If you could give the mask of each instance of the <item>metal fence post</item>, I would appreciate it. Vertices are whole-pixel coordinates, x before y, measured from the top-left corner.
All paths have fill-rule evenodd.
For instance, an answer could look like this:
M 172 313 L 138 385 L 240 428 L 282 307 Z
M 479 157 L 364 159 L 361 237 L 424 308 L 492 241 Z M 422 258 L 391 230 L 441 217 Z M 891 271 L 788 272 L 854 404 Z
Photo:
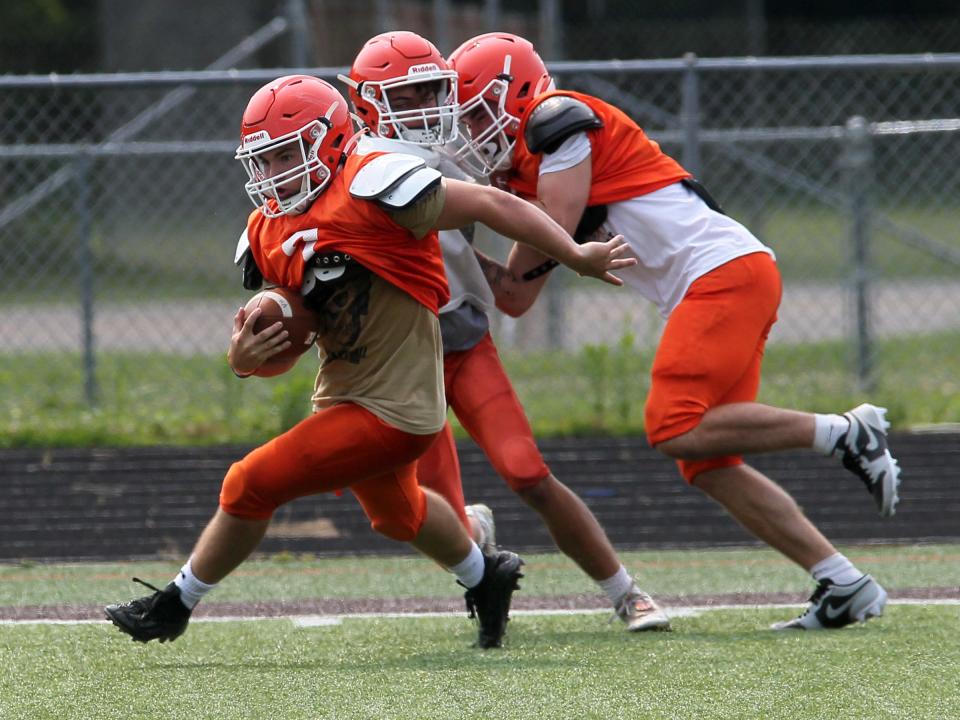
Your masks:
M 310 66 L 311 26 L 304 0 L 286 0 L 284 12 L 290 34 L 289 57 L 290 66 L 300 68 Z
M 701 163 L 699 135 L 700 115 L 699 88 L 699 78 L 697 72 L 697 65 L 698 59 L 695 53 L 686 53 L 683 59 L 686 66 L 682 77 L 681 94 L 681 118 L 684 139 L 683 143 L 682 166 L 696 177 L 700 176 Z
M 562 9 L 558 0 L 539 0 L 538 6 L 539 44 L 538 48 L 540 55 L 548 61 L 562 59 L 562 35 L 563 31 L 562 22 Z
M 449 0 L 433 0 L 432 4 L 433 24 L 433 39 L 436 46 L 444 56 L 448 55 L 454 49 L 451 45 L 449 27 L 450 29 L 450 4 Z
M 97 403 L 95 340 L 93 327 L 95 286 L 94 259 L 91 244 L 92 218 L 93 209 L 91 205 L 92 159 L 87 155 L 76 162 L 74 205 L 76 225 L 76 258 L 78 267 L 82 341 L 82 358 L 84 395 L 87 405 L 91 407 Z
M 499 0 L 484 0 L 483 16 L 484 22 L 483 26 L 486 32 L 493 32 L 499 30 L 500 18 L 500 4 Z
M 395 18 L 393 11 L 393 4 L 388 0 L 375 0 L 374 5 L 375 26 L 378 33 L 384 32 L 388 32 L 396 27 Z
M 859 388 L 865 391 L 872 390 L 875 383 L 869 298 L 870 268 L 870 231 L 871 217 L 870 198 L 872 182 L 872 146 L 869 125 L 864 117 L 854 116 L 846 122 L 844 161 L 847 172 L 851 220 L 850 231 L 852 270 L 851 276 L 855 323 L 853 330 L 856 360 L 856 370 Z

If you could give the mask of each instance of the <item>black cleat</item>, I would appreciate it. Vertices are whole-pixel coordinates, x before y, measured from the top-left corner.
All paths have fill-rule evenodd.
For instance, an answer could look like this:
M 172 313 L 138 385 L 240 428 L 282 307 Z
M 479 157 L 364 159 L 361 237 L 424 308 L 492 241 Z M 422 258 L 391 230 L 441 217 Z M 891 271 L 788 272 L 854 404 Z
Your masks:
M 478 619 L 479 631 L 477 646 L 481 648 L 500 648 L 508 619 L 512 593 L 519 588 L 518 581 L 524 575 L 519 571 L 524 562 L 517 554 L 502 549 L 489 554 L 484 554 L 485 569 L 481 584 L 467 590 L 464 596 L 469 617 Z
M 105 609 L 106 617 L 123 632 L 131 636 L 133 640 L 144 643 L 155 639 L 161 642 L 173 641 L 185 632 L 192 611 L 181 602 L 179 588 L 172 582 L 162 590 L 137 578 L 133 580 L 155 591 L 153 594 L 127 602 L 108 605 Z

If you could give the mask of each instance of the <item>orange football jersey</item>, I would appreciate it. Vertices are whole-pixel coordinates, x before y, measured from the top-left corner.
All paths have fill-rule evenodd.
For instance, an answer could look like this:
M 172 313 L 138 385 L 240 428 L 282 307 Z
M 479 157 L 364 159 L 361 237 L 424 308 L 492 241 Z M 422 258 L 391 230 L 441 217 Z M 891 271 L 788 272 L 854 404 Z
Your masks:
M 336 251 L 348 254 L 366 268 L 407 293 L 435 313 L 448 301 L 449 293 L 437 233 L 433 230 L 419 240 L 407 229 L 395 222 L 387 212 L 371 201 L 352 197 L 349 192 L 350 185 L 357 172 L 369 162 L 383 153 L 372 153 L 362 156 L 350 155 L 341 170 L 304 214 L 267 218 L 257 209 L 248 218 L 248 238 L 252 254 L 266 281 L 290 288 L 301 289 L 306 260 L 313 255 Z
M 587 204 L 591 206 L 616 202 L 647 194 L 691 176 L 677 161 L 664 153 L 656 142 L 648 138 L 644 131 L 621 110 L 595 97 L 571 91 L 551 91 L 540 95 L 527 108 L 521 120 L 512 161 L 512 171 L 507 182 L 509 187 L 523 197 L 536 198 L 542 153 L 532 154 L 526 146 L 524 134 L 531 112 L 545 99 L 556 96 L 569 96 L 589 106 L 603 123 L 603 127 L 586 130 L 591 146 L 592 168 L 592 184 Z

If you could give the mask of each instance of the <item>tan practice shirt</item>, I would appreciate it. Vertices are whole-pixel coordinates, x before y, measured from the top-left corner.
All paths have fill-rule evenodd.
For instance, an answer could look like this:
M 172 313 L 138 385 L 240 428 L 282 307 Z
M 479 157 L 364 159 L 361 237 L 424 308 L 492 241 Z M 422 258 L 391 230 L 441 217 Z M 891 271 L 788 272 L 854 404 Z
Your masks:
M 312 400 L 315 411 L 343 402 L 352 402 L 365 408 L 390 425 L 413 434 L 432 434 L 442 429 L 446 416 L 446 402 L 444 393 L 442 347 L 438 318 L 433 312 L 402 290 L 371 272 L 363 273 L 343 283 L 324 306 L 322 330 L 318 338 L 320 367 Z M 442 189 L 427 196 L 408 211 L 394 215 L 396 221 L 419 236 L 435 223 L 443 204 L 444 193 Z

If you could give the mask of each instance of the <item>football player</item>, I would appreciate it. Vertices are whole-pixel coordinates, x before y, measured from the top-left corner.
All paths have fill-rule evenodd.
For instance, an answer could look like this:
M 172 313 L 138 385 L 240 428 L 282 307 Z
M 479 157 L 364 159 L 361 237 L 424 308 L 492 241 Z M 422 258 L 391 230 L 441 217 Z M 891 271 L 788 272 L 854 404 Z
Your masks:
M 742 454 L 808 447 L 836 457 L 864 483 L 882 516 L 892 516 L 898 499 L 899 469 L 887 446 L 885 410 L 866 403 L 844 414 L 814 414 L 757 404 L 762 354 L 781 299 L 781 281 L 772 251 L 725 213 L 684 168 L 665 153 L 620 108 L 587 94 L 556 89 L 542 60 L 528 40 L 506 33 L 487 33 L 464 42 L 448 59 L 459 80 L 460 117 L 467 136 L 456 158 L 465 167 L 541 207 L 571 234 L 581 240 L 623 233 L 638 263 L 622 273 L 628 286 L 656 305 L 667 322 L 653 362 L 651 387 L 645 409 L 645 428 L 650 444 L 677 461 L 682 477 L 724 506 L 748 530 L 812 574 L 818 585 L 803 615 L 776 625 L 776 629 L 840 627 L 882 614 L 887 594 L 873 578 L 860 572 L 808 520 L 792 498 L 774 482 L 744 462 Z M 495 294 L 506 297 L 514 315 L 527 309 L 556 263 L 527 247 L 515 245 L 505 266 L 489 272 Z
M 471 244 L 473 233 L 486 228 L 468 228 L 467 232 L 449 229 L 438 234 L 452 298 L 440 309 L 446 400 L 463 426 L 487 456 L 497 473 L 541 518 L 559 548 L 582 568 L 607 594 L 614 609 L 630 631 L 668 629 L 670 619 L 634 581 L 620 561 L 604 531 L 586 504 L 551 473 L 536 445 L 526 414 L 504 369 L 489 331 L 489 315 L 496 303 Z M 358 152 L 401 152 L 416 155 L 448 177 L 466 179 L 464 174 L 438 147 L 457 140 L 457 78 L 433 43 L 412 32 L 397 31 L 380 34 L 366 42 L 355 58 L 348 76 L 341 76 L 357 114 L 371 133 L 360 140 Z M 448 499 L 481 546 L 493 546 L 495 525 L 490 509 L 483 505 L 468 505 L 465 512 L 457 449 L 448 423 L 438 438 L 418 462 L 419 483 Z
M 375 530 L 397 541 L 406 542 L 452 572 L 466 589 L 467 608 L 479 618 L 479 647 L 500 647 L 522 560 L 509 551 L 481 552 L 444 498 L 417 485 L 416 460 L 434 441 L 446 421 L 438 311 L 449 297 L 436 229 L 461 227 L 478 220 L 519 241 L 529 242 L 583 274 L 620 284 L 610 272 L 633 263 L 617 257 L 623 250 L 622 239 L 580 247 L 542 211 L 495 189 L 444 178 L 418 157 L 378 152 L 356 154 L 356 136 L 345 99 L 329 82 L 297 74 L 270 82 L 252 95 L 241 120 L 241 140 L 236 155 L 250 175 L 245 187 L 255 206 L 237 250 L 247 288 L 256 289 L 264 282 L 302 291 L 306 303 L 322 316 L 318 339 L 320 366 L 313 396 L 314 414 L 230 466 L 222 485 L 219 507 L 176 579 L 148 596 L 106 607 L 107 617 L 136 641 L 174 640 L 185 631 L 194 605 L 256 549 L 277 507 L 298 497 L 347 488 L 357 497 Z M 259 308 L 246 314 L 242 307 L 236 315 L 227 360 L 237 376 L 249 376 L 267 359 L 290 345 L 280 322 L 253 333 Z

